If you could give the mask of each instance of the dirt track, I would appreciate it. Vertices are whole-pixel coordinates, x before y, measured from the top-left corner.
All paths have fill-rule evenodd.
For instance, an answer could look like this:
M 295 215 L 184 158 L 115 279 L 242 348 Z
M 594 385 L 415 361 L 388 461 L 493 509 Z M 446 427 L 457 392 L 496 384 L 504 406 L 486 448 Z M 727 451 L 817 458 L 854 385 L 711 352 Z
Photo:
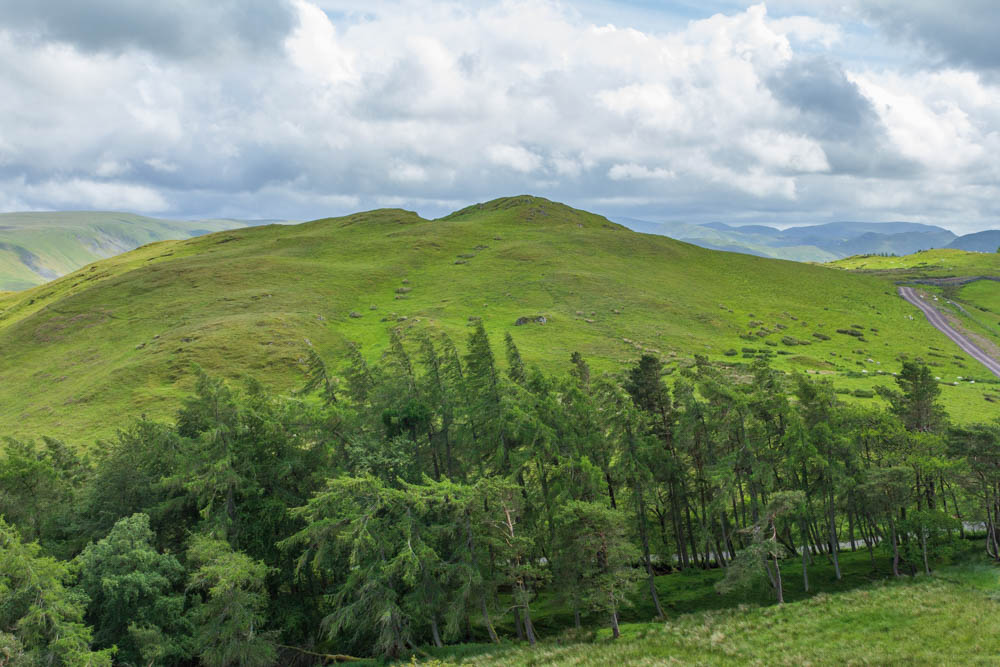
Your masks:
M 974 344 L 970 340 L 950 326 L 944 317 L 931 305 L 921 298 L 912 287 L 900 286 L 898 290 L 901 297 L 917 307 L 923 312 L 929 322 L 943 333 L 964 351 L 998 377 L 1000 377 L 1000 363 L 988 355 Z

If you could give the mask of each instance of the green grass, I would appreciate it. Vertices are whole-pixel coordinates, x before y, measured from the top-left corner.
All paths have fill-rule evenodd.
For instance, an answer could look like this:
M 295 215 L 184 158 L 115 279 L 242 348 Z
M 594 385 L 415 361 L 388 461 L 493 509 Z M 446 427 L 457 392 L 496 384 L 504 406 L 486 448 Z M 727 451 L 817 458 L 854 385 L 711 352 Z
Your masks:
M 201 233 L 218 231 L 245 226 L 243 222 L 227 220 L 165 220 L 124 213 L 79 211 L 81 212 L 9 213 L 0 214 L 0 290 L 24 290 L 41 284 L 57 276 L 66 274 L 92 262 L 159 240 L 185 238 Z
M 996 276 L 1000 275 L 1000 253 L 981 253 L 952 249 L 933 249 L 902 256 L 886 257 L 871 255 L 854 256 L 827 263 L 831 267 L 879 275 L 898 280 L 926 278 L 944 278 L 958 276 L 991 275 Z
M 967 278 L 985 276 L 1000 277 L 1000 253 L 981 253 L 950 249 L 924 251 L 900 257 L 856 256 L 829 263 L 830 266 L 883 279 L 888 283 L 908 282 L 917 286 L 949 320 L 953 326 L 965 333 L 973 342 L 995 358 L 1000 359 L 1000 282 L 989 280 L 967 282 Z M 984 373 L 979 365 L 968 359 L 960 359 L 963 355 L 952 347 L 935 346 L 927 351 L 926 358 L 935 362 L 950 357 L 959 362 L 959 369 L 948 369 L 943 365 L 934 371 L 944 381 L 967 387 L 986 381 L 990 386 L 974 391 L 989 404 L 1000 404 L 1000 387 L 993 376 Z M 965 408 L 959 408 L 961 415 L 971 415 Z
M 889 383 L 902 358 L 926 357 L 930 346 L 949 351 L 953 345 L 899 298 L 883 279 L 818 266 L 708 250 L 662 237 L 635 233 L 598 216 L 537 198 L 516 197 L 474 206 L 436 221 L 401 210 L 383 210 L 295 225 L 246 228 L 182 241 L 161 242 L 92 265 L 27 292 L 0 294 L 0 434 L 23 436 L 50 434 L 84 445 L 109 434 L 129 415 L 169 416 L 192 385 L 192 365 L 232 378 L 251 373 L 282 392 L 302 383 L 300 362 L 310 344 L 335 364 L 347 340 L 357 341 L 372 359 L 384 349 L 392 326 L 411 334 L 428 329 L 443 330 L 463 345 L 470 316 L 480 316 L 497 344 L 504 330 L 512 332 L 526 360 L 552 371 L 566 369 L 571 351 L 581 351 L 598 371 L 618 371 L 646 350 L 662 356 L 674 370 L 698 353 L 724 363 L 747 363 L 742 354 L 725 356 L 727 349 L 771 351 L 776 368 L 827 375 L 837 387 L 851 391 Z M 987 418 L 990 408 L 979 385 L 944 386 L 943 403 L 961 421 Z M 948 354 L 937 363 L 941 374 L 961 375 L 970 370 Z M 516 318 L 541 314 L 548 323 L 514 327 Z M 863 328 L 865 340 L 836 332 L 854 325 Z M 785 345 L 784 338 L 806 341 L 809 345 Z
M 467 644 L 429 651 L 439 664 L 528 665 L 692 664 L 696 665 L 955 664 L 995 664 L 1000 648 L 1000 570 L 967 553 L 964 564 L 941 568 L 931 576 L 904 577 L 896 581 L 887 576 L 887 562 L 878 560 L 879 570 L 873 573 L 866 553 L 842 553 L 845 579 L 836 583 L 827 565 L 818 565 L 810 570 L 815 593 L 806 596 L 796 584 L 799 570 L 792 561 L 782 565 L 790 601 L 781 607 L 758 597 L 740 603 L 739 597 L 714 595 L 713 583 L 722 575 L 714 571 L 658 577 L 657 586 L 669 610 L 667 622 L 632 621 L 622 624 L 622 638 L 612 641 L 608 630 L 578 635 L 571 632 L 543 634 L 543 641 L 535 648 L 509 642 L 501 645 Z M 538 615 L 543 624 L 547 618 L 544 610 Z

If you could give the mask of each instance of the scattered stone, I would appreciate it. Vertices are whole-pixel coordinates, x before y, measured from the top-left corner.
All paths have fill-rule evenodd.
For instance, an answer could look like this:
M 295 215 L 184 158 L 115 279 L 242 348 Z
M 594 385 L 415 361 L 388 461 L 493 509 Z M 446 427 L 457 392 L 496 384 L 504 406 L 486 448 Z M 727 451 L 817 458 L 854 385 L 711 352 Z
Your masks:
M 480 321 L 482 318 L 479 316 L 469 316 L 467 321 L 471 322 Z
M 398 294 L 406 294 L 412 291 L 412 288 L 406 287 L 401 287 L 394 290 Z
M 409 280 L 404 278 L 401 282 L 405 285 L 409 284 L 410 281 Z
M 587 323 L 594 323 L 595 321 L 595 320 L 588 318 L 584 320 Z
M 137 350 L 143 349 L 146 345 L 145 343 L 140 343 L 134 348 Z
M 457 255 L 457 257 L 466 259 L 470 259 L 475 257 L 475 255 L 474 254 L 464 253 L 465 254 L 461 254 Z
M 352 311 L 348 314 L 350 318 L 361 318 L 362 316 L 361 314 L 356 311 Z
M 397 318 L 398 323 L 399 322 L 402 322 L 408 320 L 408 317 L 406 316 L 401 316 Z
M 584 314 L 584 312 L 579 310 L 578 310 L 575 312 L 576 316 L 582 317 Z
M 377 305 L 373 304 L 371 306 L 370 304 L 369 310 L 377 310 Z
M 543 324 L 543 325 L 547 323 L 547 317 L 540 315 L 532 317 L 522 317 L 518 318 L 515 322 L 515 326 L 521 326 L 532 323 Z
M 321 321 L 319 322 L 325 321 L 325 317 L 324 317 L 321 315 L 317 315 L 316 317 L 317 321 Z
M 473 250 L 480 251 L 488 248 L 488 246 L 484 245 L 477 245 Z
M 454 261 L 454 264 L 459 265 L 463 264 L 467 264 L 467 260 L 460 260 L 462 259 Z
M 194 342 L 192 341 L 195 340 L 191 337 L 185 337 L 181 339 L 181 342 L 186 343 Z
M 621 310 L 617 309 L 613 309 L 612 312 L 612 313 L 616 315 L 620 315 L 621 314 Z

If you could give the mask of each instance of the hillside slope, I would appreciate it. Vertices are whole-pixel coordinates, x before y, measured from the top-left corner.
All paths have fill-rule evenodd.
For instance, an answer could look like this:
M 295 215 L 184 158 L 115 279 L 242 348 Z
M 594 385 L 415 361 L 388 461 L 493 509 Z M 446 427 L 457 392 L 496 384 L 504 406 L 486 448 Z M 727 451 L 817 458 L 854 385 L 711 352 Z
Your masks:
M 962 250 L 989 253 L 995 253 L 1000 251 L 1000 230 L 988 230 L 962 236 L 951 242 L 948 247 Z
M 94 261 L 122 253 L 152 242 L 168 239 L 183 239 L 207 233 L 245 226 L 244 222 L 233 220 L 166 220 L 119 212 L 76 211 L 61 212 L 0 213 L 0 291 L 27 289 L 68 273 Z
M 194 364 L 230 377 L 250 373 L 285 391 L 301 384 L 301 360 L 310 344 L 335 363 L 348 340 L 358 341 L 367 355 L 376 355 L 386 344 L 391 326 L 413 335 L 429 328 L 447 332 L 462 346 L 470 317 L 479 316 L 494 337 L 511 330 L 527 362 L 563 369 L 573 351 L 581 351 L 598 370 L 617 370 L 646 350 L 663 356 L 674 368 L 695 353 L 737 364 L 759 353 L 772 355 L 776 367 L 827 373 L 844 392 L 870 390 L 873 383 L 889 384 L 901 358 L 932 355 L 942 377 L 973 372 L 949 342 L 880 279 L 822 267 L 708 250 L 662 237 L 634 233 L 605 218 L 525 195 L 473 206 L 435 221 L 401 210 L 381 210 L 296 225 L 247 228 L 180 241 L 160 242 L 87 267 L 38 288 L 0 296 L 0 434 L 65 436 L 82 443 L 110 433 L 130 414 L 168 415 L 190 388 Z M 945 402 L 960 418 L 979 418 L 984 408 L 983 385 L 945 386 Z M 515 326 L 517 319 L 544 316 L 547 322 Z
M 796 261 L 827 262 L 858 254 L 905 254 L 928 248 L 948 247 L 957 237 L 950 231 L 937 226 L 908 222 L 838 222 L 792 227 L 781 229 L 765 225 L 736 226 L 718 222 L 702 224 L 689 224 L 673 222 L 655 223 L 629 218 L 620 218 L 619 222 L 636 231 L 664 235 L 703 247 Z

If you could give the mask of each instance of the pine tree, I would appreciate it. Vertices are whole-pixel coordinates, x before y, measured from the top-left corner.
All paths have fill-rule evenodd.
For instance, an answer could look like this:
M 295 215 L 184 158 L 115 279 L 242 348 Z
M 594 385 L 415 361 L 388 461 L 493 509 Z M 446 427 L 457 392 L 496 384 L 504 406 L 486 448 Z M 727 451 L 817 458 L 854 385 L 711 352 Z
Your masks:
M 195 569 L 189 580 L 189 588 L 201 593 L 202 598 L 189 613 L 190 619 L 195 628 L 194 647 L 202 663 L 208 667 L 265 667 L 276 663 L 276 633 L 264 630 L 268 600 L 265 584 L 268 568 L 262 563 L 234 550 L 224 541 L 201 535 L 193 537 L 188 553 L 188 560 Z
M 173 555 L 158 553 L 153 546 L 154 536 L 149 524 L 149 516 L 136 514 L 117 522 L 107 537 L 87 547 L 74 561 L 74 568 L 79 574 L 79 589 L 90 598 L 87 616 L 96 629 L 94 639 L 97 646 L 118 646 L 117 660 L 127 663 L 173 664 L 187 657 L 190 629 L 183 619 L 184 597 L 179 585 L 184 577 L 184 569 Z
M 43 554 L 41 547 L 36 543 L 24 543 L 17 531 L 0 517 L 0 637 L 5 633 L 14 637 L 6 642 L 16 652 L 23 652 L 27 664 L 50 665 L 61 667 L 74 667 L 81 665 L 96 667 L 111 667 L 114 648 L 97 651 L 91 650 L 92 630 L 83 623 L 86 601 L 66 588 L 71 576 L 68 565 Z

